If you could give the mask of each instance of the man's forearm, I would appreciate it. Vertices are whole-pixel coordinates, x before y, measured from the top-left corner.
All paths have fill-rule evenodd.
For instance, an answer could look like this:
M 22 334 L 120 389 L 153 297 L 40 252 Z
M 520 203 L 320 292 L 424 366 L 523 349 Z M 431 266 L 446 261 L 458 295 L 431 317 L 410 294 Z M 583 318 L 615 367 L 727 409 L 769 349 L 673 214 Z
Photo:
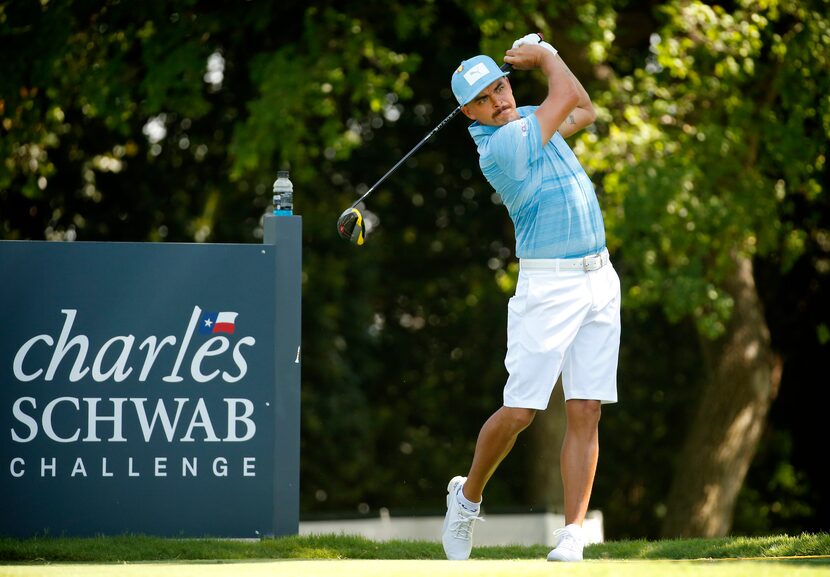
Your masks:
M 558 55 L 549 54 L 545 58 L 540 68 L 548 81 L 548 95 L 535 113 L 540 122 L 543 144 L 547 142 L 562 124 L 567 121 L 568 116 L 579 104 L 582 99 L 581 88 L 565 64 Z M 582 93 L 586 92 L 582 89 Z
M 540 69 L 548 81 L 548 98 L 558 98 L 565 97 L 570 98 L 572 94 L 576 96 L 577 100 L 577 104 L 587 97 L 587 94 L 558 54 L 549 56 L 544 60 Z
M 592 108 L 588 109 L 577 107 L 571 112 L 557 130 L 561 136 L 566 138 L 593 123 L 596 119 L 596 115 Z
M 563 137 L 567 137 L 592 124 L 596 118 L 596 114 L 589 96 L 587 92 L 577 78 L 562 60 L 562 65 L 566 70 L 570 80 L 580 96 L 575 107 L 568 115 L 564 122 L 559 126 L 558 131 Z

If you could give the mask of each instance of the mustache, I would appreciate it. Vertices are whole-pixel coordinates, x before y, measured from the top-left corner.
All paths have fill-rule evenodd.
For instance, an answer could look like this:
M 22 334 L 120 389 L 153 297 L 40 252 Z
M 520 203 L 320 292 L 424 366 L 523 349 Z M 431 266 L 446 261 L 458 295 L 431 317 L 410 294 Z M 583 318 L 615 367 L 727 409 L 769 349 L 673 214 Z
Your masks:
M 511 107 L 508 105 L 509 106 L 504 106 L 495 110 L 492 116 L 493 120 L 500 116 L 503 112 L 510 110 Z

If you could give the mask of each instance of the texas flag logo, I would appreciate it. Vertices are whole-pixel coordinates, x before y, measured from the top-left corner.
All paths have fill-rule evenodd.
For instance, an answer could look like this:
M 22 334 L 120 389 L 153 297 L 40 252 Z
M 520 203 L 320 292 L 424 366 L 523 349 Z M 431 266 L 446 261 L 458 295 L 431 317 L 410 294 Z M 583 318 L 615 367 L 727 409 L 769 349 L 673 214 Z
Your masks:
M 222 333 L 233 334 L 235 329 L 235 320 L 239 313 L 223 311 L 224 312 L 206 312 L 202 314 L 199 326 L 199 332 L 203 334 L 209 334 Z

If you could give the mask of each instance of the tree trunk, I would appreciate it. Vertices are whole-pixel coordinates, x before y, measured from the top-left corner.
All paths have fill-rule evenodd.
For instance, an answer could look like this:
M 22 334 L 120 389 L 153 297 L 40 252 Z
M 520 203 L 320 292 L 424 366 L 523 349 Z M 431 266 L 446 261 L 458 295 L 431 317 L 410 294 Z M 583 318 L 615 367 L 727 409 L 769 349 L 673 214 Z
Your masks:
M 730 531 L 737 497 L 757 448 L 771 404 L 777 393 L 781 370 L 780 362 L 771 349 L 769 332 L 755 284 L 751 259 L 735 256 L 733 273 L 726 281 L 725 287 L 734 299 L 734 309 L 725 334 L 718 340 L 701 339 L 707 379 L 702 388 L 700 402 L 687 434 L 666 504 L 667 510 L 662 529 L 663 537 L 717 537 L 726 535 Z
M 530 451 L 529 476 L 529 498 L 534 510 L 542 510 L 559 513 L 564 513 L 564 491 L 560 467 L 560 451 L 564 436 L 566 424 L 566 417 L 563 391 L 560 379 L 553 391 L 548 407 L 545 411 L 538 411 L 531 426 L 528 430 Z

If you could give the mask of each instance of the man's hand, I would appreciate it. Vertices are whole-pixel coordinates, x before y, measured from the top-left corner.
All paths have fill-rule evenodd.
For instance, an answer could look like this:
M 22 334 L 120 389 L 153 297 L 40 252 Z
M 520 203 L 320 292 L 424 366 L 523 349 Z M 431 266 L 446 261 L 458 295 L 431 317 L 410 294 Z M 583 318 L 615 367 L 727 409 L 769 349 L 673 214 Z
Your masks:
M 510 64 L 517 70 L 529 70 L 541 68 L 547 63 L 548 59 L 552 59 L 554 55 L 540 44 L 536 43 L 532 44 L 525 43 L 506 51 L 504 61 Z

